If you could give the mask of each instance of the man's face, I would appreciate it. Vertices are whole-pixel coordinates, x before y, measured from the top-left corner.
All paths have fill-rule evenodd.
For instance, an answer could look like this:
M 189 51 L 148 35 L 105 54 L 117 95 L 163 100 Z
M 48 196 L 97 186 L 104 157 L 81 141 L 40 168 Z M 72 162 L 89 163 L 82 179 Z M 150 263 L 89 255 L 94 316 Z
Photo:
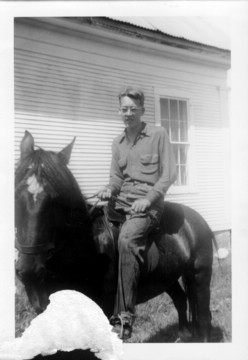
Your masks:
M 125 126 L 127 129 L 132 130 L 138 129 L 140 126 L 141 121 L 141 117 L 144 113 L 144 107 L 141 107 L 139 101 L 128 97 L 129 96 L 126 96 L 121 98 L 120 105 L 120 113 Z

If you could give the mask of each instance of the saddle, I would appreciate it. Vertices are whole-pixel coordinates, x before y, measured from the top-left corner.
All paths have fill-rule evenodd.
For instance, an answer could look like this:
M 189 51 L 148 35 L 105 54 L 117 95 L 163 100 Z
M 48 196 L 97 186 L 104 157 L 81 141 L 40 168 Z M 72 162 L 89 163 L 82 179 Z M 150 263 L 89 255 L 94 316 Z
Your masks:
M 100 253 L 117 252 L 117 242 L 120 229 L 122 225 L 126 220 L 126 216 L 124 212 L 117 212 L 113 207 L 107 206 L 102 208 L 101 216 L 97 217 L 94 222 L 94 235 L 95 243 Z M 184 222 L 185 218 L 183 207 L 183 205 L 165 201 L 164 203 L 164 207 L 159 227 L 153 230 L 158 234 L 167 234 L 171 235 L 177 233 L 182 226 Z
M 160 226 L 162 233 L 165 233 L 171 235 L 177 233 L 184 223 L 185 218 L 183 206 L 180 204 L 169 202 L 165 201 L 167 202 L 164 202 L 164 207 L 161 219 Z
M 169 202 L 164 202 L 164 207 L 159 227 L 162 233 L 173 234 L 178 232 L 184 222 L 184 213 L 182 205 L 180 204 Z M 122 224 L 126 220 L 125 213 L 121 213 L 117 211 L 111 207 L 107 207 L 103 210 L 107 219 L 110 223 L 118 224 Z

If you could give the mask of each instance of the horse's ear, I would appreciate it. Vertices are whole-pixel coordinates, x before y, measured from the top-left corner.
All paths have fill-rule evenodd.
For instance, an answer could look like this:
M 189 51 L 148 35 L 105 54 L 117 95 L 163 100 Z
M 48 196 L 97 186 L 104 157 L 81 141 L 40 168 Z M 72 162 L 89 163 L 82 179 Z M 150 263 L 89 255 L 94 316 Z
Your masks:
M 27 156 L 31 154 L 34 150 L 34 139 L 32 135 L 32 134 L 27 131 L 25 131 L 24 137 L 23 137 L 20 145 L 21 159 L 23 159 Z
M 61 161 L 66 165 L 68 164 L 70 160 L 71 154 L 76 137 L 74 137 L 74 138 L 70 144 L 68 145 L 58 153 L 58 155 Z

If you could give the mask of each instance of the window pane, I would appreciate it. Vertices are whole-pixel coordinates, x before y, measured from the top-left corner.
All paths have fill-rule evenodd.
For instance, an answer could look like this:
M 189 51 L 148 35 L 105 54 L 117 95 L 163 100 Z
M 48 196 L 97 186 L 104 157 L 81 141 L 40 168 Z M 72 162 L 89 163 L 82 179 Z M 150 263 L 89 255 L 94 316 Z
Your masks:
M 180 184 L 180 166 L 177 165 L 176 168 L 177 174 L 177 178 L 175 182 L 174 181 L 174 185 L 175 185 L 179 186 Z
M 180 164 L 182 165 L 186 165 L 187 163 L 187 148 L 188 150 L 187 146 L 180 146 Z
M 171 128 L 171 141 L 179 141 L 179 121 L 175 121 L 175 120 L 170 122 Z
M 187 142 L 188 140 L 188 129 L 187 124 L 186 122 L 182 122 L 181 120 L 180 125 L 180 141 L 183 142 Z
M 170 100 L 170 119 L 173 120 L 178 120 L 178 101 L 176 100 Z
M 180 183 L 182 185 L 186 185 L 187 183 L 187 169 L 185 165 L 184 165 L 180 167 L 181 176 Z
M 169 119 L 169 100 L 167 99 L 160 99 L 160 105 L 161 115 L 161 119 Z
M 177 164 L 179 164 L 180 163 L 179 158 L 179 146 L 174 144 L 173 143 L 172 147 L 176 163 Z
M 188 107 L 188 104 L 186 100 L 173 99 L 169 98 L 160 98 L 160 115 L 161 125 L 168 131 L 170 142 L 171 140 L 174 156 L 175 156 L 177 173 L 177 179 L 174 185 L 179 186 L 183 186 L 187 185 L 188 153 L 188 145 L 183 143 L 188 142 L 188 115 L 187 111 Z
M 167 131 L 169 138 L 170 136 L 170 124 L 169 126 L 170 122 L 165 120 L 161 120 L 161 126 L 165 128 Z
M 187 105 L 186 101 L 179 100 L 179 119 L 183 121 L 187 121 Z

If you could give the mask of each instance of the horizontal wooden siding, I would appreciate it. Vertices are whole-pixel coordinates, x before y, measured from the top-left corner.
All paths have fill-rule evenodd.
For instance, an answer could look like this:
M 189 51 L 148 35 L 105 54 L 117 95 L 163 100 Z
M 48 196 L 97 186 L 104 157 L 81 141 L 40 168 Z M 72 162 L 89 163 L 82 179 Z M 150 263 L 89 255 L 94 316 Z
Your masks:
M 118 92 L 123 85 L 137 85 L 144 89 L 146 97 L 146 113 L 143 119 L 154 124 L 154 87 L 166 87 L 188 91 L 193 95 L 194 121 L 196 132 L 197 192 L 189 194 L 173 195 L 168 196 L 171 201 L 183 202 L 201 212 L 215 231 L 230 228 L 228 203 L 223 185 L 226 175 L 225 170 L 226 156 L 222 142 L 223 124 L 220 112 L 220 96 L 217 83 L 223 84 L 223 73 L 218 77 L 215 70 L 206 75 L 205 69 L 181 63 L 180 72 L 177 71 L 179 64 L 167 59 L 156 59 L 158 66 L 152 66 L 153 55 L 133 50 L 126 52 L 119 46 L 98 43 L 83 37 L 47 32 L 38 28 L 31 29 L 17 21 L 15 41 L 15 149 L 16 161 L 19 156 L 19 143 L 26 129 L 34 135 L 37 145 L 56 151 L 62 150 L 76 135 L 76 140 L 71 158 L 70 167 L 77 179 L 84 194 L 89 197 L 108 182 L 112 140 L 123 128 L 118 112 Z

